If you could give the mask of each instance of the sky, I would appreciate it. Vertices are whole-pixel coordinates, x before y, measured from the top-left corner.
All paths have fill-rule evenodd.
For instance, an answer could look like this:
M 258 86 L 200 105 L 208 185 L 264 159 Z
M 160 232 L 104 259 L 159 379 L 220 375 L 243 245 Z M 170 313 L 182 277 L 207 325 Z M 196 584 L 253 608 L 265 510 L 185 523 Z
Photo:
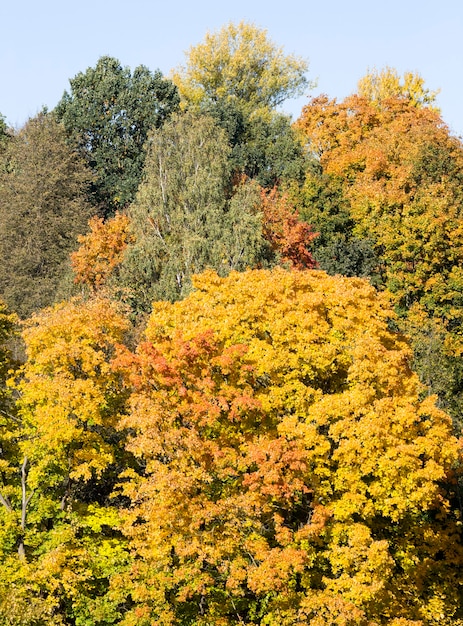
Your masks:
M 229 22 L 247 21 L 267 30 L 269 38 L 287 53 L 303 57 L 309 61 L 308 78 L 318 85 L 303 97 L 285 103 L 283 109 L 296 119 L 309 98 L 324 93 L 339 100 L 355 92 L 358 80 L 371 68 L 393 67 L 401 74 L 406 71 L 419 72 L 430 90 L 440 90 L 437 100 L 443 118 L 455 135 L 463 136 L 463 0 L 325 0 L 284 0 L 280 2 L 269 0 L 208 0 L 77 0 L 73 2 L 60 0 L 3 0 L 1 9 L 0 62 L 1 77 L 0 112 L 11 126 L 18 128 L 45 106 L 52 110 L 69 86 L 69 79 L 95 65 L 102 55 L 117 57 L 123 66 L 135 67 L 142 64 L 153 70 L 160 69 L 167 77 L 171 70 L 184 62 L 187 49 L 203 40 L 207 31 L 216 31 Z

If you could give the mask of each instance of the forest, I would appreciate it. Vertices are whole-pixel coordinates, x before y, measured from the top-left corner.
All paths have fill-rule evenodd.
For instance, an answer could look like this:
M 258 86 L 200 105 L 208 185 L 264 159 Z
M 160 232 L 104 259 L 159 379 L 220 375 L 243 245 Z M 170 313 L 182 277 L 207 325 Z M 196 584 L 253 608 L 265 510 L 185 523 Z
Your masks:
M 0 626 L 463 626 L 463 141 L 450 132 L 424 79 L 415 71 L 401 75 L 392 67 L 370 69 L 342 102 L 323 94 L 308 99 L 296 121 L 280 111 L 284 101 L 314 89 L 305 59 L 285 52 L 259 26 L 230 22 L 188 50 L 183 64 L 166 76 L 141 64 L 133 70 L 107 55 L 72 78 L 60 101 L 13 130 L 0 114 Z

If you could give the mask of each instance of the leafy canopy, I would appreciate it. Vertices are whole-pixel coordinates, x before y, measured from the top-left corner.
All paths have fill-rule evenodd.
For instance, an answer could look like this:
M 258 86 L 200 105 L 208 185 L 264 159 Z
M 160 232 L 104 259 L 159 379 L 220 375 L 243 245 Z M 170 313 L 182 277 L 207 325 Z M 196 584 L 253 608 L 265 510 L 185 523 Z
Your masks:
M 191 112 L 173 116 L 161 129 L 156 130 L 150 135 L 144 178 L 135 201 L 129 211 L 134 242 L 128 246 L 120 271 L 120 284 L 136 308 L 149 311 L 154 299 L 177 299 L 186 295 L 191 290 L 191 275 L 212 267 L 222 274 L 254 266 L 272 253 L 262 234 L 262 218 L 257 209 L 260 199 L 257 187 L 246 183 L 233 190 L 229 157 L 230 150 L 225 133 L 211 117 Z
M 300 95 L 309 85 L 305 75 L 308 66 L 306 61 L 293 55 L 285 55 L 282 50 L 268 38 L 267 31 L 252 24 L 243 21 L 237 24 L 229 23 L 214 33 L 207 33 L 204 42 L 190 48 L 185 65 L 173 72 L 173 79 L 183 99 L 192 105 L 223 100 L 232 102 L 248 113 L 259 108 L 274 108 L 290 97 Z
M 106 56 L 100 58 L 95 67 L 80 73 L 70 80 L 71 92 L 65 92 L 56 109 L 57 117 L 63 121 L 70 141 L 79 148 L 95 176 L 92 188 L 92 200 L 103 215 L 109 215 L 133 201 L 139 183 L 144 161 L 143 147 L 150 129 L 160 127 L 163 123 L 178 106 L 179 98 L 176 87 L 158 71 L 152 72 L 143 65 L 136 67 L 133 72 L 127 67 L 122 67 L 118 60 L 112 57 Z
M 225 279 L 210 271 L 194 278 L 196 291 L 176 304 L 156 303 L 137 353 L 122 352 L 116 364 L 131 390 L 131 410 L 122 423 L 133 434 L 128 446 L 143 464 L 143 475 L 133 474 L 125 489 L 132 502 L 126 528 L 134 559 L 133 569 L 118 581 L 136 602 L 123 621 L 123 625 L 264 624 L 275 626 L 342 624 L 351 626 L 431 624 L 435 610 L 448 617 L 439 623 L 452 624 L 462 618 L 456 561 L 461 562 L 461 550 L 455 545 L 458 529 L 440 485 L 458 455 L 448 416 L 436 408 L 432 397 L 420 398 L 422 388 L 407 364 L 411 352 L 401 336 L 389 331 L 390 307 L 365 280 L 330 277 L 322 272 L 273 270 L 232 273 Z
M 52 304 L 60 295 L 62 282 L 69 269 L 68 256 L 77 247 L 77 236 L 86 231 L 91 208 L 86 199 L 91 174 L 82 159 L 67 145 L 65 131 L 52 113 L 42 113 L 31 119 L 9 140 L 3 157 L 5 166 L 0 169 L 0 293 L 10 307 L 24 317 L 39 309 Z
M 427 106 L 439 114 L 439 110 L 434 105 L 437 96 L 439 91 L 431 91 L 424 86 L 425 81 L 419 74 L 412 72 L 405 72 L 402 78 L 394 68 L 386 67 L 379 71 L 375 69 L 369 71 L 358 83 L 358 94 L 379 106 L 385 100 L 389 98 L 403 98 L 415 106 L 420 107 Z

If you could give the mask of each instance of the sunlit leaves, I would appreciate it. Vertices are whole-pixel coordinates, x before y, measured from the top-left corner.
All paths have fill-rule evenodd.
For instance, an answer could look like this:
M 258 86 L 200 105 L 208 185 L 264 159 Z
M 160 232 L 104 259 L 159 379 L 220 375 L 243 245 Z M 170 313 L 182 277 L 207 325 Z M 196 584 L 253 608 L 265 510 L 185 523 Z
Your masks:
M 110 364 L 115 344 L 121 341 L 128 325 L 111 303 L 102 298 L 84 303 L 76 300 L 45 311 L 32 318 L 24 334 L 28 359 L 23 369 L 23 378 L 19 383 L 21 412 L 29 431 L 29 440 L 23 444 L 33 464 L 30 475 L 32 483 L 47 480 L 49 485 L 61 481 L 67 476 L 72 480 L 88 480 L 93 476 L 98 477 L 114 459 L 114 452 L 109 437 L 115 427 L 122 398 L 116 377 L 111 374 Z
M 390 98 L 403 98 L 416 107 L 427 106 L 438 113 L 439 111 L 434 105 L 439 90 L 435 91 L 431 91 L 424 86 L 424 79 L 417 73 L 408 71 L 404 73 L 403 77 L 398 74 L 396 69 L 389 67 L 378 70 L 374 69 L 369 71 L 365 76 L 361 78 L 358 84 L 358 93 L 372 102 L 377 106 L 381 107 L 383 102 Z
M 92 291 L 96 291 L 104 287 L 116 268 L 121 264 L 126 247 L 132 240 L 129 231 L 129 219 L 125 214 L 117 213 L 114 217 L 104 221 L 96 216 L 89 221 L 90 233 L 77 237 L 80 244 L 79 249 L 71 255 L 71 260 L 76 282 L 88 286 Z
M 342 185 L 343 199 L 353 223 L 353 235 L 366 239 L 374 246 L 376 261 L 375 276 L 394 294 L 397 310 L 403 318 L 415 306 L 422 312 L 425 326 L 433 327 L 436 323 L 448 334 L 443 347 L 444 359 L 456 357 L 461 353 L 462 301 L 461 261 L 463 257 L 462 220 L 463 194 L 463 149 L 460 141 L 451 135 L 437 114 L 425 106 L 417 107 L 408 99 L 400 96 L 384 99 L 379 107 L 365 98 L 353 96 L 340 103 L 323 97 L 313 100 L 304 110 L 298 125 L 305 134 L 308 148 L 318 157 L 325 174 L 335 178 Z M 462 381 L 457 365 L 448 361 L 443 377 L 451 378 L 451 387 L 458 396 Z M 424 355 L 432 347 L 416 343 L 425 336 L 418 330 L 414 335 L 417 356 Z M 432 388 L 444 399 L 445 394 L 440 383 Z M 420 372 L 428 367 L 428 363 L 417 361 Z M 446 406 L 455 408 L 453 399 Z M 454 416 L 459 421 L 457 409 Z
M 268 38 L 266 31 L 250 23 L 241 22 L 237 24 L 229 23 L 214 33 L 207 33 L 204 42 L 190 48 L 185 67 L 180 67 L 173 75 L 173 79 L 186 102 L 194 105 L 221 100 L 234 102 L 246 112 L 261 108 L 276 107 L 289 97 L 300 94 L 308 84 L 305 74 L 307 67 L 306 61 L 293 55 L 285 55 L 282 50 Z
M 380 616 L 388 613 L 408 624 L 427 618 L 428 608 L 451 579 L 452 533 L 431 520 L 435 516 L 457 532 L 440 485 L 458 454 L 448 417 L 434 406 L 433 399 L 419 400 L 420 385 L 408 366 L 410 352 L 404 341 L 387 328 L 393 314 L 384 300 L 365 281 L 330 277 L 321 272 L 287 272 L 276 270 L 235 273 L 224 279 L 210 272 L 195 278 L 196 292 L 176 305 L 155 304 L 145 338 L 135 354 L 123 350 L 115 364 L 132 389 L 131 410 L 122 423 L 134 433 L 128 447 L 144 464 L 144 476 L 133 476 L 124 489 L 133 502 L 126 529 L 136 562 L 126 583 L 139 606 L 122 623 L 134 624 L 137 616 L 163 624 L 251 623 L 280 624 L 388 624 Z M 425 599 L 409 577 L 399 573 L 407 559 L 421 568 L 419 585 L 437 572 L 447 572 L 448 582 L 442 580 Z M 430 561 L 438 544 L 446 557 L 436 569 Z M 454 616 L 459 601 L 454 597 L 447 610 Z

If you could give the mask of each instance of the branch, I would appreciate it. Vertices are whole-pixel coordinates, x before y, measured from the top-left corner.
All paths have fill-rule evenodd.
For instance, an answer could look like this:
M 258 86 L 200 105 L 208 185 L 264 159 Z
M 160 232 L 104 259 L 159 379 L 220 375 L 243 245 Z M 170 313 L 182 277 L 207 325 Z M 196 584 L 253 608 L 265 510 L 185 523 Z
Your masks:
M 5 507 L 8 511 L 12 512 L 13 510 L 10 502 L 8 498 L 3 496 L 0 491 L 0 501 Z
M 27 484 L 27 474 L 26 470 L 29 457 L 25 456 L 21 469 L 21 476 L 22 498 L 21 525 L 21 528 L 24 532 L 26 523 L 26 515 L 27 507 L 34 492 L 33 490 L 27 498 L 26 490 Z

